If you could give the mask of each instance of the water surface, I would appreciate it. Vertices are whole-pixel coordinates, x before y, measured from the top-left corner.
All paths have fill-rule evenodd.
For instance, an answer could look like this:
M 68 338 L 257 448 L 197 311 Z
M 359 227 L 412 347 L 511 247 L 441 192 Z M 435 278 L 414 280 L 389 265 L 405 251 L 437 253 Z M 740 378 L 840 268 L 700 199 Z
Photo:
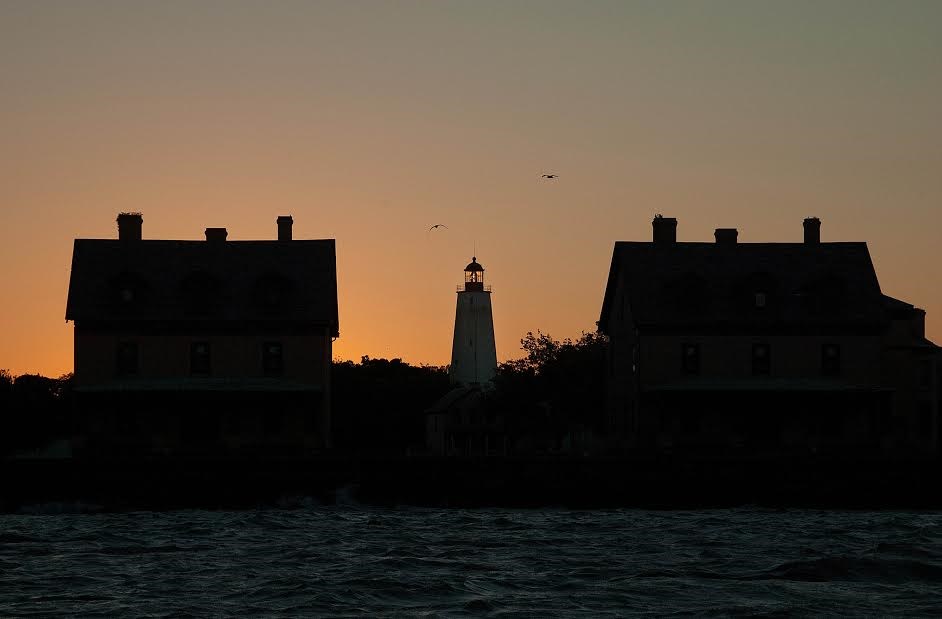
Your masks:
M 942 613 L 942 514 L 906 512 L 775 511 L 752 508 L 701 511 L 380 509 L 352 505 L 318 506 L 301 500 L 296 508 L 230 512 L 196 511 L 116 513 L 61 513 L 61 506 L 37 506 L 32 514 L 0 515 L 0 616 L 103 615 L 224 615 L 435 616 L 466 615 L 556 617 L 648 614 L 779 616 L 789 614 L 889 615 L 924 616 Z

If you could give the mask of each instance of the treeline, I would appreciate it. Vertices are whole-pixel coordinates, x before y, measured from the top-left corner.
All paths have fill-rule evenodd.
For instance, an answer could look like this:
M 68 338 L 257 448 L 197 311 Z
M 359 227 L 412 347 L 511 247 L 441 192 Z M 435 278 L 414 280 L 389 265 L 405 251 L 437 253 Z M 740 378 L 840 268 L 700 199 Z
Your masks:
M 606 338 L 598 333 L 584 333 L 577 340 L 558 340 L 539 332 L 527 334 L 520 343 L 525 356 L 499 365 L 493 388 L 484 400 L 484 407 L 504 420 L 505 431 L 515 445 L 526 442 L 558 446 L 562 438 L 579 432 L 601 433 Z M 411 365 L 399 359 L 374 359 L 364 356 L 359 362 L 335 361 L 332 365 L 331 391 L 334 447 L 347 451 L 379 453 L 417 453 L 425 449 L 425 411 L 451 390 L 446 366 Z M 73 413 L 72 374 L 54 378 L 32 375 L 13 376 L 10 372 L 0 369 L 0 455 L 34 449 L 77 433 Z
M 575 436 L 600 435 L 605 431 L 602 419 L 607 338 L 596 332 L 586 332 L 576 339 L 557 340 L 539 331 L 528 333 L 521 341 L 523 357 L 500 364 L 493 386 L 482 402 L 483 414 L 500 417 L 510 444 L 523 450 L 560 449 Z M 419 452 L 425 449 L 425 411 L 451 390 L 445 366 L 413 366 L 398 359 L 389 360 L 365 357 L 359 362 L 334 362 L 332 379 L 334 444 L 339 449 L 375 452 Z
M 488 403 L 504 420 L 507 435 L 519 449 L 529 450 L 541 448 L 554 449 L 564 448 L 563 442 L 577 436 L 602 435 L 605 430 L 603 414 L 604 408 L 604 384 L 608 338 L 599 332 L 585 332 L 576 340 L 567 339 L 560 341 L 538 331 L 535 335 L 530 331 L 521 341 L 521 347 L 525 354 L 522 358 L 503 363 L 498 367 L 494 392 Z
M 501 420 L 511 449 L 527 452 L 560 450 L 604 434 L 604 390 L 607 338 L 598 332 L 583 333 L 578 339 L 557 340 L 546 333 L 529 333 L 520 341 L 523 357 L 499 365 L 493 389 L 485 392 L 480 413 Z M 425 450 L 425 411 L 451 390 L 446 367 L 409 365 L 401 360 L 373 359 L 364 356 L 360 362 L 335 362 L 332 385 L 333 394 L 334 446 L 339 449 L 372 452 L 417 453 Z
M 399 359 L 373 359 L 364 355 L 359 363 L 348 361 L 334 362 L 332 368 L 331 392 L 332 396 L 333 444 L 338 449 L 358 451 L 402 453 L 423 448 L 425 440 L 425 410 L 450 390 L 447 368 L 442 366 L 411 365 Z
M 0 454 L 9 454 L 14 452 L 40 448 L 55 440 L 71 436 L 74 431 L 70 414 L 72 394 L 72 374 L 54 378 L 28 374 L 14 377 L 8 370 L 0 370 Z

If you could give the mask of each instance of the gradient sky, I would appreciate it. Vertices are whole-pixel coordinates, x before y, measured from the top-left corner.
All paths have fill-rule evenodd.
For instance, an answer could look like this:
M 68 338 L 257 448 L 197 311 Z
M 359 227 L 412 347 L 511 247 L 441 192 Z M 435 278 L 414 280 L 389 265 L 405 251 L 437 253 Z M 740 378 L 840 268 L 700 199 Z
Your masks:
M 679 218 L 679 240 L 710 241 L 715 227 L 739 227 L 741 241 L 799 241 L 805 216 L 822 218 L 822 240 L 868 240 L 883 290 L 927 309 L 928 336 L 942 341 L 942 1 L 643 2 L 34 2 L 0 2 L 0 369 L 58 375 L 72 369 L 72 325 L 63 320 L 73 238 L 115 238 L 118 211 L 143 211 L 145 238 L 201 239 L 206 226 L 227 226 L 230 239 L 275 238 L 277 214 L 293 214 L 296 238 L 337 238 L 341 337 L 335 344 L 336 357 L 385 356 L 440 365 L 449 361 L 456 285 L 474 249 L 492 286 L 499 359 L 519 356 L 519 339 L 530 329 L 568 338 L 595 327 L 614 240 L 648 240 L 654 212 Z M 554 183 L 539 180 L 546 171 L 561 175 Z M 450 229 L 426 233 L 435 222 Z

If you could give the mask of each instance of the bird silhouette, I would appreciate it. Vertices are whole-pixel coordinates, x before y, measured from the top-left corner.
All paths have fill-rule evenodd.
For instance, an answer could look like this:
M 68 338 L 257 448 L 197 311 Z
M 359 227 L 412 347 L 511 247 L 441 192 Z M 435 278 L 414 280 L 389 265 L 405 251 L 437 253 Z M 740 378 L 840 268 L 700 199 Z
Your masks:
M 556 174 L 544 174 L 543 173 L 542 178 L 549 179 L 554 179 L 558 178 L 558 175 Z
M 448 229 L 448 227 L 446 225 L 442 224 L 436 224 L 432 226 L 431 226 L 428 231 L 430 232 L 432 230 L 438 228 L 443 228 Z

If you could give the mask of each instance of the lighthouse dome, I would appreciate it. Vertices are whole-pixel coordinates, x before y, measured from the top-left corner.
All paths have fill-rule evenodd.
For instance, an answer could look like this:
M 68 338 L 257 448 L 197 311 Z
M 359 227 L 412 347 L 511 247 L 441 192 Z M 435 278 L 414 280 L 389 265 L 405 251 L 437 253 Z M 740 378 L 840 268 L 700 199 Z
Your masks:
M 472 262 L 467 265 L 464 270 L 467 272 L 483 272 L 484 270 L 483 266 L 476 262 L 476 257 L 472 257 Z

